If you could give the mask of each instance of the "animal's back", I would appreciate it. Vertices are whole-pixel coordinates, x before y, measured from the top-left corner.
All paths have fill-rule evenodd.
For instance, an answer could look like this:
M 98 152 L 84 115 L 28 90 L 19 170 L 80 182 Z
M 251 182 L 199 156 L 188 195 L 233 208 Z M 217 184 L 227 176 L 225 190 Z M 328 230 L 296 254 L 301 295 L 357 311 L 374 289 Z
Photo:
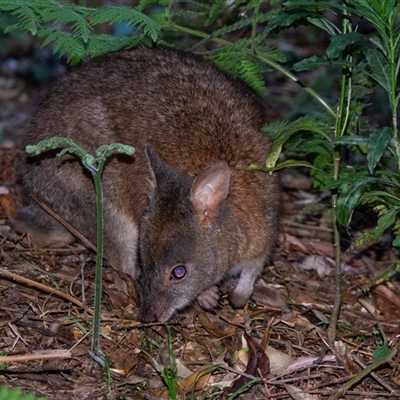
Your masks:
M 144 153 L 144 146 L 151 143 L 166 164 L 191 177 L 195 177 L 203 168 L 216 161 L 223 160 L 232 168 L 231 188 L 230 193 L 232 206 L 236 207 L 239 220 L 243 220 L 243 230 L 258 223 L 260 230 L 276 224 L 279 199 L 276 179 L 265 174 L 239 171 L 234 168 L 256 162 L 261 164 L 270 150 L 270 141 L 260 130 L 264 122 L 263 111 L 251 91 L 241 82 L 229 77 L 197 56 L 161 48 L 153 50 L 141 47 L 136 49 L 109 54 L 82 65 L 62 77 L 46 96 L 32 122 L 24 144 L 34 144 L 41 140 L 55 136 L 71 137 L 79 146 L 92 153 L 101 145 L 118 142 L 134 146 L 137 151 L 133 157 L 113 155 L 107 165 L 102 177 L 104 190 L 106 255 L 123 270 L 132 274 L 135 268 L 139 221 L 147 200 L 149 173 Z M 54 159 L 54 152 L 37 157 L 22 156 L 19 165 L 25 187 L 95 243 L 95 221 L 94 190 L 91 178 L 78 161 L 69 156 Z M 254 237 L 254 244 L 245 244 L 254 247 L 265 241 Z M 276 234 L 276 227 L 268 235 L 271 243 Z M 266 213 L 271 216 L 267 224 L 261 215 Z M 248 217 L 254 209 L 254 220 Z

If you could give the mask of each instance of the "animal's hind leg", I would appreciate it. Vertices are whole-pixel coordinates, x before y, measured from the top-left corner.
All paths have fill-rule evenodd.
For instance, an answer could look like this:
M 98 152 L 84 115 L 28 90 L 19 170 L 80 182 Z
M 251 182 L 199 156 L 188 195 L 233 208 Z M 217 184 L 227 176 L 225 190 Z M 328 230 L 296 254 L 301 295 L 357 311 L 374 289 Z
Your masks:
M 36 204 L 32 204 L 17 211 L 11 219 L 12 226 L 17 232 L 29 233 L 36 246 L 41 247 L 54 247 L 64 245 L 74 241 L 73 235 L 57 221 Z

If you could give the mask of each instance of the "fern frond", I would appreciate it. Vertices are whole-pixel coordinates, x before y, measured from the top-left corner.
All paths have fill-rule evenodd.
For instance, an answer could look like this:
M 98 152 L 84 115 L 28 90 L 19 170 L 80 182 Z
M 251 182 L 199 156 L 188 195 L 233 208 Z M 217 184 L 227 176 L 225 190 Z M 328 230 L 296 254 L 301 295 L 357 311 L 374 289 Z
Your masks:
M 225 0 L 216 0 L 213 5 L 212 5 L 206 22 L 206 26 L 210 25 L 221 15 L 223 11 L 229 7 L 229 4 L 228 7 Z
M 61 32 L 56 30 L 52 30 L 48 28 L 42 28 L 38 33 L 38 37 L 45 37 L 43 44 L 44 46 L 54 41 L 53 50 L 53 54 L 58 52 L 60 56 L 66 53 L 68 54 L 67 59 L 71 64 L 75 64 L 80 61 L 86 56 L 87 52 L 87 45 L 82 39 L 82 38 L 70 33 L 66 32 Z
M 185 3 L 189 3 L 194 5 L 198 7 L 199 10 L 203 10 L 203 15 L 207 16 L 209 12 L 210 8 L 210 6 L 204 2 L 200 1 L 192 0 L 186 0 Z M 179 1 L 178 3 L 180 3 Z
M 54 23 L 71 23 L 71 29 L 75 32 L 81 37 L 84 42 L 87 42 L 92 28 L 87 19 L 90 14 L 93 10 L 86 8 L 77 6 L 74 4 L 65 4 L 52 1 L 53 5 L 52 7 L 43 7 L 41 11 L 41 17 L 44 22 L 54 21 Z
M 40 27 L 41 23 L 40 15 L 39 11 L 34 4 L 28 4 L 24 1 L 15 0 L 17 1 L 1 1 L 0 4 L 1 10 L 10 11 L 12 15 L 15 15 L 20 21 L 22 21 L 6 28 L 5 32 L 8 32 L 18 30 L 22 30 L 29 31 L 33 35 L 35 35 Z
M 96 57 L 105 54 L 109 52 L 117 51 L 123 49 L 129 49 L 137 46 L 140 44 L 144 44 L 151 45 L 150 41 L 147 36 L 142 35 L 138 35 L 127 37 L 121 37 L 106 35 L 93 35 L 90 39 L 87 50 L 88 54 L 92 57 Z
M 275 120 L 264 125 L 262 129 L 262 131 L 266 133 L 270 136 L 272 140 L 273 140 L 281 135 L 280 134 L 286 130 L 288 125 L 289 125 L 289 122 L 285 120 Z
M 284 138 L 283 143 L 287 141 L 290 137 L 299 132 L 303 131 L 309 132 L 313 132 L 318 134 L 325 139 L 326 139 L 326 143 L 330 143 L 332 141 L 328 135 L 331 131 L 331 126 L 326 122 L 311 116 L 306 116 L 298 119 L 292 122 L 288 122 L 283 120 L 279 121 L 274 121 L 265 125 L 262 130 L 267 133 L 274 140 L 278 140 L 278 138 Z
M 169 17 L 167 12 L 166 10 L 161 8 L 157 8 L 157 9 L 151 12 L 150 17 L 151 19 L 161 26 L 163 26 L 168 25 L 169 21 Z
M 258 11 L 254 13 L 257 14 L 264 14 L 260 12 L 259 11 L 259 7 L 261 2 L 258 0 L 252 0 L 248 1 L 241 1 L 240 7 L 241 5 L 240 11 L 242 15 L 245 15 L 250 12 L 253 13 L 253 10 L 257 10 Z M 237 7 L 240 5 L 235 3 L 236 7 Z
M 207 56 L 206 58 L 213 62 L 221 69 L 234 76 L 239 77 L 256 90 L 261 91 L 265 90 L 265 83 L 262 74 L 262 70 L 260 64 L 254 57 L 243 52 L 233 46 L 228 46 Z
M 139 4 L 136 7 L 137 10 L 141 12 L 147 7 L 150 5 L 154 4 L 158 3 L 157 0 L 140 0 Z
M 275 62 L 284 63 L 287 61 L 286 56 L 279 50 L 275 48 L 268 48 L 262 45 L 260 45 L 256 47 L 256 53 L 259 55 Z
M 174 11 L 170 13 L 172 19 L 181 19 L 179 20 L 185 19 L 185 21 L 187 21 L 189 17 L 190 19 L 195 20 L 194 18 L 197 18 L 197 23 L 199 23 L 199 21 L 203 21 L 205 17 L 204 12 L 200 11 L 190 10 L 174 10 Z
M 173 5 L 171 4 L 175 2 L 172 0 L 158 0 L 158 2 L 157 2 L 160 6 L 169 7 L 171 6 L 169 5 Z
M 161 26 L 153 19 L 134 8 L 126 6 L 116 6 L 112 5 L 93 10 L 91 20 L 92 25 L 100 24 L 105 22 L 114 23 L 125 21 L 127 21 L 129 26 L 136 25 L 142 28 L 145 35 L 149 36 L 153 41 L 157 40 Z
M 230 25 L 227 25 L 221 28 L 214 31 L 212 35 L 212 37 L 220 37 L 224 35 L 243 28 L 247 26 L 251 26 L 254 22 L 259 23 L 261 23 L 267 21 L 269 17 L 267 14 L 263 14 L 261 13 L 253 16 L 249 18 L 243 18 Z

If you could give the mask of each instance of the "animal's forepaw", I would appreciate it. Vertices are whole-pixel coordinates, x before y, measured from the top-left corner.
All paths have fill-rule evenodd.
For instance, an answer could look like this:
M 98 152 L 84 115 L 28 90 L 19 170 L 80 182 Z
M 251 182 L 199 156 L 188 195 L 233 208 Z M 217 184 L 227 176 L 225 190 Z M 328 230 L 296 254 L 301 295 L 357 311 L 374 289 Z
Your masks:
M 218 306 L 220 298 L 220 294 L 219 290 L 217 286 L 213 286 L 213 287 L 205 291 L 198 296 L 197 299 L 198 302 L 201 307 L 206 310 L 210 310 Z

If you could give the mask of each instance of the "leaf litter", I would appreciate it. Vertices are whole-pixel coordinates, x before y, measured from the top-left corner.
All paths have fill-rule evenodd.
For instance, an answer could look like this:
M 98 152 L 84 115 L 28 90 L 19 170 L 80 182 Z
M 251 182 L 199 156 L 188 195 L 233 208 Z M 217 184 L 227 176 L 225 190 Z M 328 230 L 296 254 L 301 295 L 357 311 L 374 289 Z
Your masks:
M 154 367 L 154 361 L 162 368 L 170 368 L 176 372 L 176 387 L 179 398 L 226 398 L 238 391 L 237 398 L 249 399 L 278 398 L 306 399 L 311 398 L 328 398 L 339 391 L 341 398 L 398 398 L 400 387 L 399 355 L 396 349 L 400 326 L 400 308 L 399 281 L 377 282 L 372 291 L 363 294 L 362 290 L 377 274 L 394 261 L 396 256 L 391 248 L 381 249 L 372 244 L 359 253 L 345 252 L 343 305 L 337 339 L 332 349 L 328 348 L 324 329 L 329 321 L 334 296 L 332 256 L 332 245 L 325 239 L 330 227 L 321 210 L 306 210 L 303 204 L 295 206 L 287 190 L 285 204 L 290 204 L 283 216 L 283 231 L 271 264 L 266 268 L 263 284 L 283 294 L 288 302 L 289 312 L 276 312 L 261 304 L 251 304 L 244 310 L 233 310 L 224 297 L 222 307 L 212 314 L 193 308 L 183 313 L 170 323 L 170 336 L 164 324 L 141 324 L 138 320 L 138 307 L 133 301 L 113 288 L 113 268 L 106 266 L 104 277 L 105 297 L 102 312 L 102 349 L 110 362 L 111 384 L 108 388 L 105 370 L 89 356 L 95 258 L 93 253 L 81 244 L 51 250 L 34 248 L 28 237 L 19 235 L 8 228 L 9 204 L 21 204 L 16 185 L 16 173 L 11 173 L 16 149 L 1 148 L 3 158 L 1 187 L 10 200 L 1 200 L 0 233 L 1 254 L 0 275 L 0 343 L 1 353 L 0 384 L 32 391 L 49 399 L 74 398 L 79 399 L 110 398 L 170 398 L 161 376 Z M 385 357 L 386 361 L 342 393 L 344 384 Z M 388 354 L 375 359 L 378 348 L 387 348 Z M 169 349 L 169 340 L 172 344 L 172 359 Z M 302 235 L 295 235 L 301 226 Z M 317 231 L 324 232 L 321 239 Z

